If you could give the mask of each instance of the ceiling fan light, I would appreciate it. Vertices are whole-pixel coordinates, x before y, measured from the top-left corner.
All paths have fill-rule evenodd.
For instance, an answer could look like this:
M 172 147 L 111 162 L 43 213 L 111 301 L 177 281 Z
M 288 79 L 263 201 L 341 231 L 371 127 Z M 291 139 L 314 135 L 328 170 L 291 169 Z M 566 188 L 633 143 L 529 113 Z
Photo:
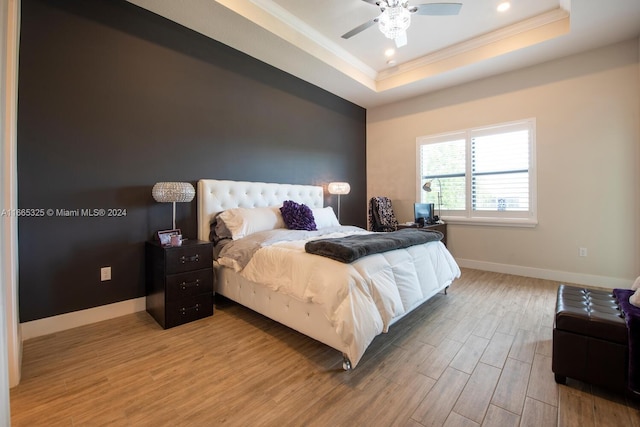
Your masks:
M 397 48 L 399 48 L 405 46 L 407 43 L 407 36 L 406 31 L 402 31 L 404 32 L 399 33 L 394 40 Z
M 411 15 L 408 9 L 401 5 L 394 7 L 389 7 L 385 9 L 380 16 L 378 22 L 380 30 L 388 39 L 395 39 L 407 30 L 410 25 Z

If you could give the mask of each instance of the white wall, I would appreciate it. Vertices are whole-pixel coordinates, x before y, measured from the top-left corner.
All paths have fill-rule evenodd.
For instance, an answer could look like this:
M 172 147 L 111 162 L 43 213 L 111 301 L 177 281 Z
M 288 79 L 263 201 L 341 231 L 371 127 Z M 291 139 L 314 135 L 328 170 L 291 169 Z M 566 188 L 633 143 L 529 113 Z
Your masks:
M 411 220 L 416 191 L 416 137 L 532 117 L 537 118 L 538 210 L 538 227 L 531 228 L 449 225 L 448 246 L 461 265 L 544 278 L 611 287 L 628 285 L 640 272 L 640 117 L 639 40 L 635 39 L 596 50 L 474 82 L 368 111 L 367 138 L 368 196 L 385 195 L 391 198 L 400 221 Z M 587 247 L 588 257 L 578 257 L 578 247 Z
M 0 372 L 0 426 L 10 426 L 9 385 L 9 370 L 7 338 L 8 333 L 7 304 L 8 287 L 12 285 L 6 282 L 4 244 L 0 249 Z M 5 167 L 7 154 L 5 134 L 6 122 L 6 80 L 7 58 L 6 51 L 7 35 L 4 29 L 8 21 L 8 0 L 1 0 L 0 5 L 0 28 L 4 28 L 0 33 L 0 101 L 0 142 L 2 146 L 0 153 L 0 163 Z M 2 209 L 5 209 L 6 191 L 4 185 L 0 189 L 0 201 Z M 0 226 L 0 241 L 4 240 L 6 225 L 4 220 Z M 1 176 L 4 178 L 4 167 Z
M 0 146 L 1 181 L 0 192 L 0 209 L 9 211 L 17 207 L 16 184 L 16 149 L 17 61 L 19 13 L 20 4 L 19 0 L 0 0 L 0 79 Z M 21 339 L 18 321 L 17 280 L 18 263 L 17 258 L 17 217 L 3 214 L 0 218 L 0 346 L 0 418 L 0 425 L 10 425 L 8 386 L 16 386 L 20 379 L 21 349 Z

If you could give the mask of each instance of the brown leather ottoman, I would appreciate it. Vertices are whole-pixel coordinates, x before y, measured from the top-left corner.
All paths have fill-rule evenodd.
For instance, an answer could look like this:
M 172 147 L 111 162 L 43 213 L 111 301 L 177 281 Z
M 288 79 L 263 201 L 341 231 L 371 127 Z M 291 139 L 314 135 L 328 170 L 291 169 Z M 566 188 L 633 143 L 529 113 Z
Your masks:
M 623 392 L 627 390 L 628 354 L 628 330 L 612 291 L 593 290 L 565 285 L 560 285 L 557 294 L 556 313 L 553 334 L 553 351 L 552 368 L 557 383 L 565 384 L 568 377 L 613 390 Z

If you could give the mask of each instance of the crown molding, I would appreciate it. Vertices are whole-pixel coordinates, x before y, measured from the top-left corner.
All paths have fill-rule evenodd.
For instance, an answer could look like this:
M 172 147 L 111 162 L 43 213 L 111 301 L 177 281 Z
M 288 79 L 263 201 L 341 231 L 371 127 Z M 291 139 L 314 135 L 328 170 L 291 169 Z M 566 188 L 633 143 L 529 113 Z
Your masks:
M 487 59 L 530 46 L 567 34 L 570 29 L 570 14 L 561 7 L 536 16 L 451 46 L 414 60 L 400 64 L 392 69 L 385 70 L 379 73 L 376 80 L 378 92 L 405 85 L 416 81 Z
M 302 50 L 331 66 L 374 91 L 379 92 L 402 86 L 486 59 L 536 44 L 567 33 L 569 29 L 568 0 L 564 0 L 563 6 L 536 16 L 451 46 L 385 70 L 378 72 L 272 0 L 216 0 L 217 2 Z
M 569 18 L 569 13 L 561 8 L 558 8 L 553 10 L 485 34 L 456 44 L 424 56 L 417 59 L 400 64 L 395 69 L 385 70 L 379 73 L 377 80 L 379 81 L 389 77 L 409 71 L 453 57 L 465 54 L 481 48 L 545 26 Z
M 337 69 L 357 81 L 373 90 L 375 89 L 376 71 L 304 22 L 271 0 L 215 0 L 215 1 L 311 55 Z

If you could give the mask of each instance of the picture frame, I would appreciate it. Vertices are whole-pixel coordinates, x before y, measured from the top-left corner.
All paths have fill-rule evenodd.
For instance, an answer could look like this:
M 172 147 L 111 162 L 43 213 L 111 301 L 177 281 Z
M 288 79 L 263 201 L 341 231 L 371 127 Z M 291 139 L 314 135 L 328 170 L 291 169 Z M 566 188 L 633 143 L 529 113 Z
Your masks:
M 162 230 L 157 232 L 157 237 L 163 247 L 170 246 L 171 246 L 171 238 L 172 236 L 181 235 L 181 230 L 179 229 L 175 229 L 171 230 Z

